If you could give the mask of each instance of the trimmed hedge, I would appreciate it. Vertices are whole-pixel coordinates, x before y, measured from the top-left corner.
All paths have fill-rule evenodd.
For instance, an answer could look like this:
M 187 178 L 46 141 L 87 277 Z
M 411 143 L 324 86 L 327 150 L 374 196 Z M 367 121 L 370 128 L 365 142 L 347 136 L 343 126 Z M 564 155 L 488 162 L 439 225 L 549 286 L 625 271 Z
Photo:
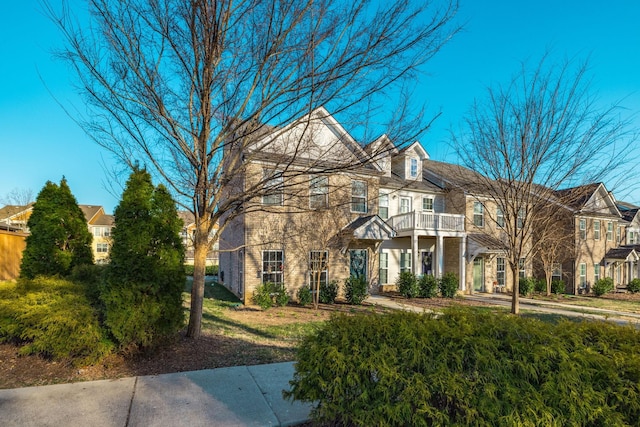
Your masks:
M 614 290 L 614 284 L 613 279 L 609 277 L 606 277 L 599 280 L 593 285 L 592 289 L 593 293 L 597 296 L 601 296 Z
M 25 279 L 16 282 L 0 282 L 0 342 L 11 342 L 21 345 L 19 353 L 23 355 L 38 354 L 59 361 L 70 362 L 77 366 L 95 363 L 111 352 L 115 345 L 108 339 L 106 330 L 100 326 L 97 312 L 91 305 L 86 295 L 86 290 L 84 285 L 61 279 L 40 277 L 31 280 Z
M 368 294 L 368 283 L 364 277 L 355 277 L 353 276 L 345 280 L 345 298 L 348 304 L 355 305 L 361 305 L 363 301 L 367 298 Z
M 640 332 L 631 327 L 623 327 L 604 322 L 574 322 L 563 320 L 557 323 L 461 308 L 448 309 L 440 318 L 412 313 L 337 315 L 314 334 L 305 338 L 298 348 L 296 370 L 290 390 L 283 393 L 286 398 L 317 403 L 312 412 L 313 419 L 318 422 L 365 426 L 378 425 L 401 426 L 461 425 L 494 426 L 529 425 L 560 426 L 637 425 L 640 418 Z
M 217 265 L 209 265 L 211 266 L 206 266 L 205 275 L 210 276 L 218 275 L 219 270 L 219 266 Z M 193 276 L 194 270 L 194 265 L 185 264 L 184 266 L 186 275 L 189 276 Z
M 419 295 L 420 290 L 417 278 L 412 272 L 408 271 L 402 271 L 399 275 L 396 281 L 396 285 L 399 292 L 402 295 L 406 298 L 413 298 Z
M 338 281 L 333 280 L 326 283 L 321 283 L 320 290 L 319 298 L 319 302 L 325 304 L 333 304 L 337 298 L 338 292 Z
M 275 306 L 286 306 L 288 303 L 290 298 L 285 288 L 284 284 L 278 284 L 271 282 L 266 282 L 256 287 L 251 301 L 265 310 Z

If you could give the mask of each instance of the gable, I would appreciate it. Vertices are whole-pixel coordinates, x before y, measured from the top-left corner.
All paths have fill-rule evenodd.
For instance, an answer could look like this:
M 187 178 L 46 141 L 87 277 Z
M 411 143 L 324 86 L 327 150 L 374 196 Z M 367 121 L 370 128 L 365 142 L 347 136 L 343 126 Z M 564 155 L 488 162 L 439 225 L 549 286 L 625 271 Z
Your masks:
M 611 194 L 606 189 L 601 183 L 585 203 L 582 209 L 584 211 L 605 215 L 621 216 L 620 212 L 616 206 L 615 202 Z

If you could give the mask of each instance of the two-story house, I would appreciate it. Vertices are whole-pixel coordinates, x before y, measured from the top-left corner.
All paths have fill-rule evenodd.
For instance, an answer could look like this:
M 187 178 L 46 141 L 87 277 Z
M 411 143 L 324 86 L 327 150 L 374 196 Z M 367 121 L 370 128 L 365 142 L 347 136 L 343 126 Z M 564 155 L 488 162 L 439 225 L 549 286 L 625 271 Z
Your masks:
M 90 205 L 79 205 L 85 217 L 89 230 L 93 236 L 92 245 L 92 250 L 95 264 L 104 264 L 109 262 L 109 253 L 111 245 L 111 239 L 112 229 L 115 223 L 115 219 L 113 215 L 107 215 L 102 206 Z

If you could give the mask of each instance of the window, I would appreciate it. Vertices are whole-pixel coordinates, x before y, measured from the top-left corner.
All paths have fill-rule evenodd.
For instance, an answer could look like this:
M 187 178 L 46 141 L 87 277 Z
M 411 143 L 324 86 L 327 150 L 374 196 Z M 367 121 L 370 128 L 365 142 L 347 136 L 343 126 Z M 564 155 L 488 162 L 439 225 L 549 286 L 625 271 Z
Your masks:
M 98 237 L 109 237 L 110 235 L 111 227 L 101 226 L 97 227 L 92 227 L 92 232 L 93 236 Z
M 519 267 L 519 277 L 521 278 L 525 278 L 526 276 L 526 259 L 524 258 L 520 258 L 519 261 L 518 265 Z
M 411 199 L 407 197 L 400 197 L 399 201 L 400 205 L 400 213 L 407 213 L 411 211 Z
M 433 205 L 434 207 L 434 202 L 433 197 L 423 197 L 422 200 L 422 210 L 425 211 L 430 211 L 432 212 L 434 210 Z
M 262 254 L 262 283 L 270 282 L 278 284 L 283 284 L 283 250 L 265 250 Z
M 496 279 L 498 286 L 503 287 L 505 286 L 505 258 L 499 258 L 496 258 Z
M 579 284 L 580 288 L 585 288 L 586 286 L 586 264 L 584 263 L 580 263 L 579 266 Z
M 411 264 L 412 258 L 411 253 L 407 251 L 408 252 L 402 252 L 400 255 L 400 271 L 403 272 L 407 271 L 410 272 L 411 270 Z
M 629 230 L 627 234 L 627 244 L 633 245 L 636 241 L 636 232 Z
M 616 230 L 616 245 L 620 244 L 621 242 L 621 233 L 622 235 L 621 228 L 623 227 L 617 227 Z
M 383 219 L 388 219 L 389 213 L 389 195 L 384 193 L 380 193 L 379 196 L 379 208 L 378 212 L 379 216 Z
M 582 218 L 580 219 L 579 220 L 579 235 L 580 239 L 586 239 L 586 220 Z
M 612 241 L 613 239 L 613 222 L 608 222 L 607 225 L 607 241 Z
M 599 279 L 600 281 L 600 264 L 594 264 L 594 282 L 597 282 Z
M 484 227 L 484 206 L 479 202 L 474 202 L 474 212 L 473 217 L 474 225 L 478 227 Z
M 504 214 L 501 208 L 499 207 L 497 207 L 496 212 L 496 222 L 499 227 L 504 227 L 505 223 L 504 216 Z
M 562 264 L 560 263 L 553 263 L 552 277 L 552 281 L 558 281 L 562 280 Z
M 263 173 L 264 191 L 265 193 L 262 198 L 262 203 L 265 205 L 282 205 L 283 199 L 283 179 L 282 172 L 267 169 L 263 169 Z
M 309 197 L 309 205 L 311 209 L 319 209 L 328 207 L 328 177 L 324 176 L 314 176 L 310 178 Z
M 388 253 L 382 252 L 379 255 L 379 280 L 380 284 L 383 284 L 388 283 Z
M 99 253 L 108 253 L 109 249 L 109 245 L 106 243 L 97 243 L 96 252 Z
M 326 285 L 328 276 L 328 251 L 321 251 L 315 250 L 309 252 L 309 282 L 313 290 L 317 284 L 319 279 L 320 286 Z
M 352 212 L 365 213 L 367 212 L 367 183 L 364 181 L 352 180 L 352 193 L 351 210 Z
M 520 228 L 524 227 L 524 221 L 526 217 L 526 213 L 524 210 L 524 208 L 520 208 L 518 211 L 517 225 L 519 229 Z
M 595 220 L 594 223 L 594 239 L 596 240 L 600 240 L 600 222 L 599 220 Z
M 414 158 L 411 158 L 410 161 L 410 175 L 413 179 L 414 178 L 418 176 L 418 160 Z

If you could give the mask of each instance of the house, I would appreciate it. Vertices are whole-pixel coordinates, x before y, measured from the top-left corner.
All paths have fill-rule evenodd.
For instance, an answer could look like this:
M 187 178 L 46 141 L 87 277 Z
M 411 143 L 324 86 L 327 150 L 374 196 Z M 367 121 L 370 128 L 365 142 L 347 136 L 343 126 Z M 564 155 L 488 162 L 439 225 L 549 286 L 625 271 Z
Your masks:
M 106 215 L 102 206 L 90 205 L 79 205 L 86 219 L 89 230 L 93 236 L 92 245 L 92 250 L 95 264 L 104 264 L 109 262 L 109 252 L 111 245 L 111 239 L 112 229 L 115 223 L 115 219 L 113 215 Z
M 560 261 L 555 269 L 554 275 L 565 280 L 568 292 L 576 294 L 589 292 L 594 283 L 605 277 L 611 277 L 617 287 L 625 286 L 629 281 L 638 276 L 638 253 L 633 245 L 625 245 L 627 238 L 635 242 L 637 223 L 632 225 L 634 214 L 630 211 L 623 215 L 612 193 L 601 183 L 592 183 L 585 185 L 556 191 L 555 194 L 565 213 L 565 233 L 572 237 L 566 256 Z
M 194 264 L 194 251 L 193 238 L 195 230 L 195 220 L 193 214 L 188 211 L 178 211 L 178 215 L 183 221 L 183 226 L 180 232 L 180 234 L 185 250 L 185 264 L 192 265 Z M 217 240 L 211 244 L 211 247 L 207 254 L 206 265 L 218 265 L 219 261 L 219 244 Z M 211 232 L 212 237 L 217 231 L 218 227 L 215 225 Z
M 1 208 L 0 209 L 0 229 L 8 230 L 9 229 L 18 230 L 24 232 L 28 232 L 27 223 L 28 219 L 31 214 L 33 207 L 33 202 L 26 205 L 7 205 Z
M 22 253 L 26 245 L 26 237 L 28 234 L 27 221 L 32 211 L 33 203 L 26 205 L 8 205 L 0 208 L 0 280 L 12 280 L 19 276 Z

